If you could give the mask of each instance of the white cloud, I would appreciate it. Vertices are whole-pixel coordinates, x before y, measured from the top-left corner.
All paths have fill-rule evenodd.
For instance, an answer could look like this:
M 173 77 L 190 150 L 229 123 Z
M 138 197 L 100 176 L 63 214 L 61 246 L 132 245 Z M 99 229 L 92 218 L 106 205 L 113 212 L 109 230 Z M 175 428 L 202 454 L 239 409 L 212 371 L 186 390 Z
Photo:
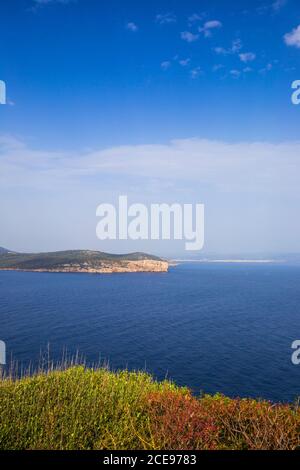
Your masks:
M 297 27 L 290 32 L 284 35 L 284 40 L 287 46 L 293 46 L 297 48 L 300 48 L 300 25 L 297 26 Z
M 224 249 L 230 251 L 268 251 L 299 250 L 300 229 L 299 214 L 300 195 L 299 180 L 299 164 L 300 142 L 235 142 L 218 141 L 195 138 L 175 140 L 163 144 L 127 145 L 84 151 L 49 151 L 45 149 L 35 149 L 20 140 L 7 136 L 0 136 L 0 194 L 5 203 L 0 206 L 2 244 L 21 250 L 51 250 L 71 248 L 90 247 L 104 251 L 125 252 L 136 250 L 165 253 L 169 245 L 128 245 L 128 240 L 123 244 L 98 245 L 95 236 L 95 208 L 101 202 L 116 202 L 119 194 L 128 194 L 130 202 L 177 202 L 181 203 L 202 202 L 206 205 L 207 220 L 206 237 L 206 248 L 215 251 Z
M 203 32 L 205 37 L 210 37 L 212 34 L 211 30 L 216 29 L 218 29 L 222 27 L 222 23 L 220 21 L 216 20 L 210 20 L 212 21 L 207 21 L 204 25 L 204 26 L 199 28 L 199 32 Z
M 287 4 L 287 0 L 276 0 L 272 3 L 271 7 L 272 5 L 273 10 L 277 12 L 283 7 Z
M 222 64 L 215 64 L 212 69 L 214 72 L 215 72 L 224 68 L 224 65 Z
M 196 41 L 199 37 L 199 35 L 198 34 L 194 34 L 190 32 L 186 31 L 182 32 L 181 33 L 181 38 L 186 41 L 188 42 L 192 42 Z
M 179 64 L 184 67 L 188 65 L 189 65 L 190 62 L 190 58 L 186 58 L 188 59 L 183 59 L 179 60 Z
M 204 29 L 213 29 L 222 27 L 222 23 L 220 21 L 216 20 L 210 20 L 212 21 L 207 21 L 204 25 Z
M 231 51 L 232 53 L 236 53 L 240 51 L 241 50 L 243 46 L 242 47 L 242 43 L 240 39 L 237 39 L 232 42 Z
M 33 1 L 36 5 L 37 6 L 41 6 L 53 3 L 66 4 L 64 5 L 76 2 L 76 0 L 33 0 Z
M 175 23 L 177 20 L 175 15 L 171 13 L 167 13 L 163 14 L 157 14 L 155 19 L 157 23 L 162 24 L 164 24 Z
M 282 8 L 288 3 L 288 0 L 276 0 L 271 3 L 267 4 L 264 4 L 258 7 L 256 10 L 259 14 L 265 14 L 270 12 L 274 14 L 275 13 L 279 13 Z
M 241 74 L 242 73 L 238 70 L 234 69 L 230 71 L 231 76 L 235 78 L 239 78 Z
M 177 63 L 181 66 L 183 67 L 187 67 L 190 64 L 191 60 L 190 58 L 181 59 L 180 60 L 178 55 L 175 55 L 172 60 Z M 172 62 L 171 60 L 168 60 L 161 62 L 161 67 L 163 70 L 167 70 L 172 66 Z
M 171 62 L 169 61 L 163 61 L 161 64 L 161 68 L 164 70 L 166 70 L 170 68 L 171 66 Z
M 242 74 L 243 73 L 245 74 L 253 72 L 253 69 L 251 67 L 247 66 L 242 69 L 243 70 L 234 69 L 230 70 L 230 74 L 233 78 L 238 79 Z
M 226 55 L 230 53 L 229 50 L 224 48 L 225 47 L 219 46 L 217 47 L 215 47 L 214 50 L 217 54 L 224 55 Z
M 263 74 L 267 74 L 266 73 L 271 71 L 273 68 L 273 64 L 271 63 L 267 63 L 265 67 L 259 70 L 259 73 Z
M 247 52 L 245 53 L 240 53 L 239 56 L 240 60 L 245 63 L 253 61 L 256 59 L 256 54 L 252 52 Z
M 196 79 L 200 74 L 201 76 L 203 72 L 202 71 L 200 67 L 199 66 L 190 71 L 190 75 L 192 79 Z
M 232 41 L 232 44 L 230 48 L 219 47 L 215 47 L 214 50 L 217 54 L 224 55 L 236 54 L 237 53 L 243 48 L 242 43 L 240 39 L 235 39 L 237 40 Z
M 90 183 L 90 176 L 104 178 L 110 175 L 115 177 L 120 176 L 155 178 L 178 181 L 193 181 L 198 184 L 211 185 L 215 188 L 222 188 L 234 192 L 238 189 L 243 192 L 251 189 L 265 191 L 272 193 L 280 188 L 280 193 L 293 191 L 300 197 L 298 177 L 299 169 L 300 142 L 269 143 L 265 142 L 241 142 L 233 143 L 194 138 L 174 140 L 166 144 L 127 145 L 84 152 L 63 152 L 32 149 L 22 141 L 8 136 L 0 136 L 0 187 L 34 187 L 50 189 L 60 183 L 64 185 L 68 182 L 80 179 L 83 188 Z
M 190 23 L 199 22 L 197 21 L 202 21 L 203 19 L 206 15 L 205 13 L 197 14 L 199 13 L 195 13 L 191 15 L 188 18 L 188 22 Z
M 133 22 L 129 22 L 128 24 L 127 22 L 126 28 L 131 31 L 134 32 L 138 31 L 138 26 Z

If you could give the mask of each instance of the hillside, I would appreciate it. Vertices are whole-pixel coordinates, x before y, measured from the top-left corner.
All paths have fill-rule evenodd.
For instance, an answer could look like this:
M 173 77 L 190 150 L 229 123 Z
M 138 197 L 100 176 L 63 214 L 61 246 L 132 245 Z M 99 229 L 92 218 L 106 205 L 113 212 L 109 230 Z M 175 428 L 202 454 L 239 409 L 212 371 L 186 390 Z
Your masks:
M 155 256 L 139 252 L 121 255 L 104 253 L 105 252 L 86 250 L 73 250 L 53 252 L 37 253 L 21 253 L 11 252 L 2 248 L 0 252 L 0 270 L 14 270 L 48 272 L 75 272 L 98 273 L 125 272 L 164 272 L 168 270 L 168 262 L 161 259 Z
M 0 247 L 0 255 L 4 254 L 13 253 L 12 251 L 2 247 Z
M 219 395 L 196 398 L 185 388 L 181 388 L 168 381 L 159 383 L 146 373 L 111 372 L 106 369 L 88 369 L 82 366 L 77 366 L 66 370 L 40 373 L 35 376 L 14 380 L 10 378 L 0 381 L 0 449 L 80 449 L 135 450 L 139 449 L 152 450 L 193 450 L 214 449 L 251 450 L 258 449 L 283 450 L 299 448 L 300 442 L 299 428 L 300 412 L 297 406 L 276 404 L 248 399 L 232 399 Z

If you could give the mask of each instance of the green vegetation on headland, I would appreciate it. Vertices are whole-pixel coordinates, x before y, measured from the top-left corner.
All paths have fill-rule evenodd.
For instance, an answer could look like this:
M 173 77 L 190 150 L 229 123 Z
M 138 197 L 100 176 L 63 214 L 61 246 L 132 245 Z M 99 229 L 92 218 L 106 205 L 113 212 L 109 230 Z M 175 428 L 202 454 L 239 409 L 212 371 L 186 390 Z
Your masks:
M 181 388 L 168 381 L 156 382 L 147 373 L 111 372 L 105 369 L 91 369 L 80 366 L 75 366 L 65 370 L 54 370 L 19 379 L 5 378 L 0 382 L 0 449 L 93 449 L 126 450 L 145 449 L 149 450 L 244 449 L 297 449 L 300 445 L 300 412 L 297 406 L 277 404 L 249 399 L 230 399 L 220 395 L 196 398 L 185 388 Z
M 140 271 L 159 272 L 168 270 L 168 262 L 158 257 L 144 253 L 138 252 L 126 254 L 110 254 L 98 251 L 86 250 L 71 250 L 54 252 L 32 253 L 19 253 L 0 248 L 0 270 L 9 270 L 59 272 L 77 272 L 98 273 L 121 272 L 136 272 Z

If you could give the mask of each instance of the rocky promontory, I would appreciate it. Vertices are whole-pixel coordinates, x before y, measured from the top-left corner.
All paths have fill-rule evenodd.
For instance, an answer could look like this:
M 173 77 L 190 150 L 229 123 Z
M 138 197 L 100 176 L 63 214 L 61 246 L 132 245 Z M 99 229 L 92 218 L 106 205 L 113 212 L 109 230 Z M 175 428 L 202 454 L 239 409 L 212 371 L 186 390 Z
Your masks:
M 37 272 L 90 273 L 118 273 L 141 272 L 167 272 L 169 265 L 168 261 L 162 259 L 145 253 L 133 253 L 120 255 L 88 250 L 72 250 L 55 252 L 39 253 L 19 253 L 1 249 L 0 252 L 0 270 L 30 271 Z

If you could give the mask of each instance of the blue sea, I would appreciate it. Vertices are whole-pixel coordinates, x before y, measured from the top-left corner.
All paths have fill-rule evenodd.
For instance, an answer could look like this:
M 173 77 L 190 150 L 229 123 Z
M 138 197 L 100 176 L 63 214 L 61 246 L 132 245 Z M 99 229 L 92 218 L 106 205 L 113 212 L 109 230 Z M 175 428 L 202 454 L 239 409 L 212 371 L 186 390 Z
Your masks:
M 220 392 L 233 397 L 260 397 L 276 401 L 291 401 L 300 395 L 300 367 L 291 363 L 291 343 L 300 337 L 300 266 L 273 264 L 194 264 L 173 266 L 168 273 L 141 273 L 96 275 L 11 272 L 0 272 L 0 338 L 7 343 L 7 355 L 25 366 L 39 362 L 41 352 L 46 352 L 49 344 L 51 359 L 60 360 L 64 350 L 74 355 L 78 350 L 88 363 L 107 361 L 112 369 L 126 368 L 147 370 L 159 379 L 167 377 L 179 384 L 188 386 L 196 393 L 213 393 Z

